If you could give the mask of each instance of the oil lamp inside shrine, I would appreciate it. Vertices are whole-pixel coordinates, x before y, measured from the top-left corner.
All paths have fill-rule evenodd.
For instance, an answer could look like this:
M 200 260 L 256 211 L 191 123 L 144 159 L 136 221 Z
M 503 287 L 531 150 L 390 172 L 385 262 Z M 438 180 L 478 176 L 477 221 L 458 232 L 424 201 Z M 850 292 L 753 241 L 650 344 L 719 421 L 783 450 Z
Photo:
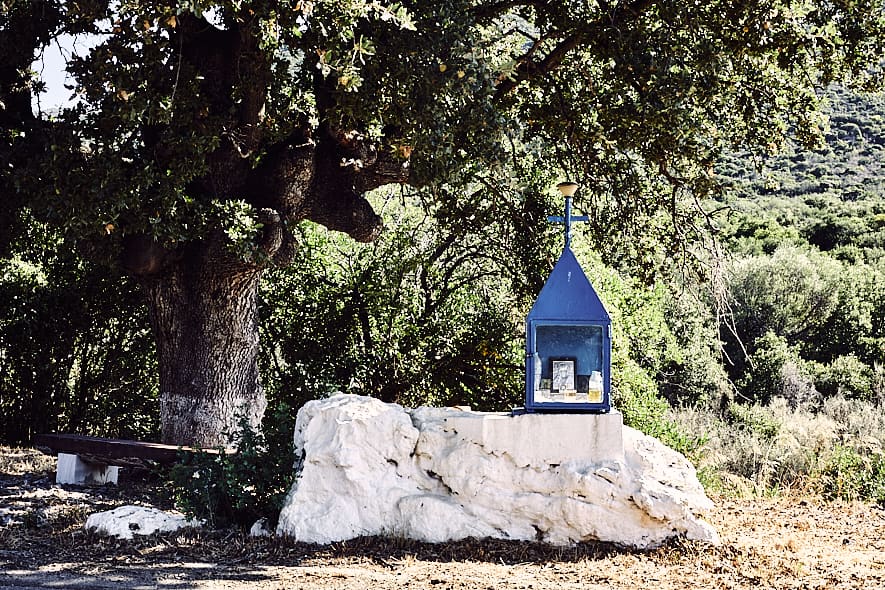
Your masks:
M 571 199 L 579 186 L 573 182 L 564 182 L 556 186 L 565 198 L 564 216 L 548 217 L 549 221 L 564 224 L 565 244 L 561 255 L 526 319 L 526 412 L 590 412 L 601 413 L 610 411 L 611 353 L 611 320 L 596 292 L 584 273 L 570 247 L 572 223 L 589 220 L 586 216 L 572 216 L 571 211 Z

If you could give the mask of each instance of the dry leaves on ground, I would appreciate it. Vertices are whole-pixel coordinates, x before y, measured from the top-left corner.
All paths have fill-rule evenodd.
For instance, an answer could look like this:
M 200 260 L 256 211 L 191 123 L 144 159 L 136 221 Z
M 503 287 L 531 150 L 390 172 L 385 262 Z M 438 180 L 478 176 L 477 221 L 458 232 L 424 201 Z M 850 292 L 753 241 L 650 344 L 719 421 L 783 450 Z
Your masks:
M 813 498 L 716 499 L 717 507 L 707 518 L 719 529 L 724 543 L 716 547 L 678 540 L 652 552 L 637 552 L 602 543 L 589 543 L 563 549 L 531 543 L 483 540 L 431 545 L 395 538 L 368 538 L 325 546 L 306 545 L 278 538 L 254 539 L 237 530 L 193 532 L 120 541 L 86 533 L 81 528 L 88 514 L 128 503 L 168 506 L 157 480 L 146 474 L 133 474 L 117 487 L 92 488 L 60 487 L 52 483 L 51 464 L 34 452 L 0 449 L 0 588 L 64 586 L 87 588 L 124 588 L 153 587 L 222 589 L 237 588 L 257 589 L 300 588 L 309 590 L 423 588 L 484 590 L 489 589 L 642 589 L 679 590 L 691 588 L 864 589 L 885 588 L 885 511 L 873 505 L 832 503 Z

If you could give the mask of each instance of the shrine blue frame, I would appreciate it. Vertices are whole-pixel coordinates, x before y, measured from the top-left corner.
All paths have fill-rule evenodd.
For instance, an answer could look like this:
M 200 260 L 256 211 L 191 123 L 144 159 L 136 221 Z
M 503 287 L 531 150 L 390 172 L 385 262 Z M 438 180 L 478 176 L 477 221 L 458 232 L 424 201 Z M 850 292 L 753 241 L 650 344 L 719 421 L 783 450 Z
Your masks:
M 611 371 L 611 319 L 598 295 L 580 265 L 570 247 L 573 222 L 588 221 L 588 216 L 572 216 L 571 211 L 571 197 L 566 195 L 564 215 L 548 217 L 548 221 L 564 224 L 565 233 L 563 251 L 544 285 L 526 319 L 526 400 L 524 412 L 581 412 L 604 413 L 610 411 Z M 539 326 L 576 327 L 601 327 L 603 395 L 602 402 L 537 402 L 534 397 L 535 387 L 534 355 L 537 351 L 537 330 Z M 566 355 L 571 356 L 581 348 L 567 349 L 553 345 L 545 357 Z M 576 379 L 578 367 L 576 362 Z
M 565 412 L 606 413 L 611 410 L 610 394 L 611 388 L 611 321 L 536 319 L 527 321 L 526 332 L 526 395 L 525 412 Z M 603 398 L 601 403 L 581 402 L 535 402 L 534 393 L 534 355 L 536 351 L 536 330 L 537 326 L 575 327 L 599 327 L 602 331 L 602 360 Z

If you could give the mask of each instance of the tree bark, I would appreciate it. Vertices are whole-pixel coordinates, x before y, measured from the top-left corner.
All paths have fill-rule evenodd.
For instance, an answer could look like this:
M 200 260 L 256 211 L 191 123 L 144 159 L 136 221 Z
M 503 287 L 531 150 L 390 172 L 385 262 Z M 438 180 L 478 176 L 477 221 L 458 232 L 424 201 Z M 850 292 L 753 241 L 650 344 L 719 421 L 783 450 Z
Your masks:
M 257 295 L 261 271 L 256 267 L 229 264 L 213 255 L 211 246 L 200 244 L 189 249 L 179 259 L 167 264 L 162 273 L 141 280 L 147 291 L 150 316 L 157 344 L 160 373 L 160 403 L 162 438 L 165 443 L 194 445 L 206 448 L 231 444 L 230 434 L 244 422 L 254 429 L 258 429 L 267 404 L 258 369 L 259 342 Z

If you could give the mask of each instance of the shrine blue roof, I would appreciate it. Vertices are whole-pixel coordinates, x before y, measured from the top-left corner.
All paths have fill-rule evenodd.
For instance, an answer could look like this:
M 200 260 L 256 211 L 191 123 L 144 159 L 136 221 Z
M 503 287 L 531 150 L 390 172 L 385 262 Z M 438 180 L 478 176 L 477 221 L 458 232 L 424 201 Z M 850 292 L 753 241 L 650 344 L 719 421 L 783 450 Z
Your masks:
M 528 315 L 527 320 L 594 321 L 610 324 L 610 317 L 598 296 L 570 248 L 565 248 Z

